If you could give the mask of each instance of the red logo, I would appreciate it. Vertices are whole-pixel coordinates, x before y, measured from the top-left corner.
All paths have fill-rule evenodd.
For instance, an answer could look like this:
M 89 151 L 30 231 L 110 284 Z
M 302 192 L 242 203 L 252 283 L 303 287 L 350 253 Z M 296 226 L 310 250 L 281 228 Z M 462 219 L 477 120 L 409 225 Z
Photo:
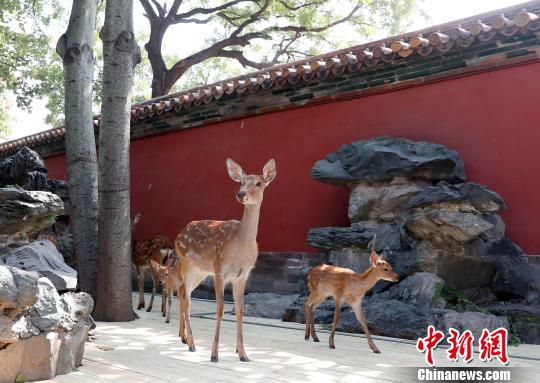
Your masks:
M 474 337 L 471 331 L 467 330 L 460 335 L 458 331 L 450 327 L 449 331 L 450 335 L 447 339 L 447 341 L 450 345 L 450 347 L 447 351 L 447 356 L 450 361 L 457 362 L 461 356 L 465 363 L 469 363 L 473 358 L 473 347 Z
M 487 329 L 483 329 L 482 334 L 479 340 L 478 349 L 481 361 L 486 362 L 496 358 L 503 364 L 507 364 L 509 361 L 507 350 L 508 336 L 508 330 L 505 328 L 499 328 L 491 332 Z M 470 330 L 466 330 L 460 335 L 459 331 L 450 327 L 447 342 L 451 345 L 447 352 L 448 361 L 457 362 L 461 357 L 466 364 L 473 360 L 473 350 L 474 336 Z M 426 353 L 426 361 L 432 368 L 435 364 L 433 352 L 445 337 L 443 332 L 435 329 L 433 325 L 429 325 L 426 338 L 419 338 L 415 347 L 419 352 Z
M 491 332 L 487 329 L 483 329 L 479 342 L 480 360 L 485 362 L 493 359 L 497 357 L 502 364 L 507 364 L 509 360 L 507 353 L 507 346 L 508 332 L 506 328 L 500 328 Z
M 429 365 L 433 367 L 435 364 L 434 362 L 433 351 L 437 346 L 444 338 L 444 332 L 437 330 L 431 324 L 428 328 L 428 333 L 427 337 L 423 338 L 419 338 L 416 345 L 416 349 L 420 352 L 426 352 L 426 360 Z

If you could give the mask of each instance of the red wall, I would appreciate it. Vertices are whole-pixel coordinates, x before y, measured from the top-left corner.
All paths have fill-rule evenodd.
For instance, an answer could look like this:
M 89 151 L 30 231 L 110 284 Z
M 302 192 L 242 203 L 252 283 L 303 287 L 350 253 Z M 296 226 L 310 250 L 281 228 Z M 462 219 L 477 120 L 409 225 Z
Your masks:
M 248 174 L 261 173 L 263 164 L 270 158 L 276 158 L 278 173 L 276 180 L 267 188 L 262 209 L 259 236 L 260 249 L 266 251 L 313 251 L 306 243 L 307 228 L 319 226 L 348 226 L 347 211 L 348 190 L 314 181 L 308 176 L 313 163 L 347 142 L 383 135 L 399 136 L 415 140 L 426 140 L 444 144 L 458 151 L 465 163 L 468 179 L 488 186 L 502 195 L 509 208 L 503 214 L 509 236 L 530 254 L 540 254 L 540 238 L 537 221 L 540 216 L 540 177 L 537 169 L 540 164 L 540 118 L 540 63 L 530 64 L 357 99 L 303 108 L 210 125 L 132 142 L 132 211 L 143 213 L 136 235 L 141 239 L 161 232 L 173 238 L 186 223 L 195 219 L 228 219 L 241 217 L 241 206 L 233 197 L 239 186 L 227 176 L 225 161 L 228 156 L 240 163 Z M 46 162 L 53 177 L 66 178 L 64 156 L 48 158 Z

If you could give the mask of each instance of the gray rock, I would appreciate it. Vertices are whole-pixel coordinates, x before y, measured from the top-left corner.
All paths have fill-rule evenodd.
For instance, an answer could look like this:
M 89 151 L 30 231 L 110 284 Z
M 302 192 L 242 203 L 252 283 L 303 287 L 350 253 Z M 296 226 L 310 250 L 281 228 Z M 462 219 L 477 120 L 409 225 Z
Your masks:
M 313 228 L 308 231 L 308 241 L 311 246 L 331 250 L 341 250 L 350 248 L 359 249 L 373 248 L 379 252 L 383 250 L 398 250 L 402 248 L 401 237 L 401 231 L 397 224 L 391 223 L 383 223 L 379 224 L 369 221 L 355 222 L 351 227 L 335 227 Z
M 28 381 L 51 379 L 56 375 L 74 371 L 81 364 L 87 332 L 94 325 L 90 314 L 93 308 L 92 298 L 87 293 L 67 293 L 60 296 L 51 282 L 46 278 L 11 267 L 0 266 L 0 281 L 2 282 L 0 316 L 0 381 L 12 382 L 19 373 Z M 16 311 L 13 304 L 22 305 L 22 310 Z M 3 291 L 8 288 L 10 292 Z M 29 308 L 28 303 L 32 304 Z
M 455 205 L 442 205 L 436 206 L 432 205 L 431 207 L 419 210 L 410 215 L 405 224 L 406 229 L 417 239 L 426 240 L 443 245 L 448 242 L 467 242 L 477 238 L 482 234 L 493 228 L 493 225 L 472 212 Z
M 405 303 L 411 304 L 422 307 L 427 307 L 444 308 L 446 304 L 444 298 L 440 295 L 440 291 L 445 282 L 433 273 L 423 272 L 417 272 L 397 284 L 393 285 L 389 290 L 389 298 L 399 300 Z
M 372 220 L 380 222 L 393 222 L 397 217 L 403 204 L 426 187 L 431 186 L 431 183 L 424 181 L 413 181 L 401 178 L 397 178 L 389 182 L 361 182 L 356 184 L 352 187 L 349 199 L 348 215 L 351 222 L 356 222 L 366 220 Z
M 476 339 L 480 338 L 483 329 L 487 329 L 491 331 L 501 327 L 509 329 L 509 324 L 506 318 L 493 315 L 490 315 L 478 312 L 458 312 L 452 311 L 444 314 L 443 319 L 444 325 L 446 329 L 453 328 L 459 331 L 460 333 L 466 330 L 470 330 Z
M 314 179 L 331 184 L 342 185 L 362 181 L 389 181 L 397 177 L 403 177 L 433 181 L 446 180 L 453 183 L 465 181 L 466 177 L 463 162 L 456 152 L 442 145 L 424 141 L 417 142 L 401 138 L 385 137 L 378 137 L 373 139 L 358 141 L 343 146 L 335 152 L 329 155 L 323 160 L 317 161 L 310 174 Z
M 452 185 L 446 182 L 442 181 L 435 186 L 426 188 L 412 197 L 402 208 L 409 209 L 437 204 L 444 202 L 467 202 L 477 210 L 484 213 L 491 212 L 495 212 L 506 209 L 506 206 L 499 194 L 487 188 L 486 186 L 470 182 L 456 185 Z
M 45 239 L 19 248 L 2 257 L 5 265 L 16 267 L 28 271 L 35 271 L 41 276 L 47 277 L 54 285 L 58 291 L 75 289 L 77 284 L 77 272 L 65 264 L 62 256 L 56 249 L 53 243 Z
M 37 298 L 36 296 L 38 291 L 37 274 L 21 270 L 17 268 L 0 265 L 0 312 L 6 309 L 10 309 L 16 312 L 19 312 L 34 304 Z
M 15 154 L 6 158 L 0 162 L 0 188 L 9 185 L 18 185 L 22 186 L 27 190 L 47 190 L 47 170 L 43 161 L 37 153 L 27 147 L 23 147 Z
M 57 215 L 63 214 L 63 205 L 60 197 L 52 193 L 43 191 L 26 191 L 17 187 L 0 188 L 0 234 L 11 234 L 21 233 L 30 237 L 35 235 L 39 232 L 53 223 Z
M 493 280 L 491 288 L 495 295 L 501 299 L 526 298 L 533 291 L 535 278 L 534 271 L 529 265 L 527 259 L 520 248 L 508 239 L 506 238 L 492 244 L 488 251 L 488 257 L 495 263 L 497 270 L 496 274 Z
M 505 316 L 509 319 L 512 332 L 515 335 L 523 342 L 531 344 L 540 344 L 540 306 L 536 305 L 514 304 L 495 304 L 487 307 L 487 309 L 495 314 Z
M 244 315 L 247 316 L 267 318 L 277 319 L 281 319 L 285 311 L 298 296 L 299 295 L 281 295 L 273 293 L 253 293 L 245 295 L 244 299 Z

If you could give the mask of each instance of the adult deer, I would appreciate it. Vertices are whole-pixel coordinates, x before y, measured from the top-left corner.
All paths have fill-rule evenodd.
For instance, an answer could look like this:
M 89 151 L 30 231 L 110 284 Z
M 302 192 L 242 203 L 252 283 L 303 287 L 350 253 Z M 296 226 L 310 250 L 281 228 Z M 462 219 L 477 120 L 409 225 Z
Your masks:
M 310 294 L 304 305 L 305 318 L 306 324 L 305 339 L 309 341 L 310 333 L 315 342 L 320 342 L 315 332 L 314 319 L 314 310 L 328 297 L 333 297 L 335 304 L 335 310 L 331 333 L 329 339 L 329 348 L 335 349 L 334 336 L 337 324 L 339 320 L 341 305 L 345 303 L 350 305 L 365 334 L 371 349 L 376 353 L 380 353 L 379 349 L 375 346 L 366 323 L 361 305 L 362 299 L 367 292 L 381 279 L 397 282 L 399 278 L 385 258 L 384 252 L 379 256 L 373 249 L 370 256 L 371 266 L 362 274 L 357 273 L 352 270 L 329 265 L 320 265 L 313 268 L 308 272 L 308 285 Z
M 217 320 L 210 360 L 217 363 L 220 329 L 224 308 L 224 284 L 232 282 L 237 324 L 237 352 L 241 361 L 249 361 L 244 348 L 242 331 L 243 309 L 243 298 L 247 278 L 256 261 L 258 254 L 257 235 L 259 216 L 264 190 L 275 179 L 277 172 L 275 162 L 272 158 L 264 166 L 262 175 L 246 175 L 240 166 L 230 159 L 226 159 L 227 168 L 230 178 L 240 184 L 240 188 L 236 195 L 237 200 L 244 205 L 243 220 L 217 221 L 206 220 L 190 222 L 178 235 L 174 243 L 181 265 L 184 287 L 184 299 L 180 299 L 180 310 L 184 313 L 186 330 L 185 335 L 182 328 L 182 319 L 180 323 L 180 334 L 183 342 L 187 343 L 190 351 L 195 351 L 190 319 L 190 294 L 206 276 L 213 274 L 217 307 L 216 314 Z

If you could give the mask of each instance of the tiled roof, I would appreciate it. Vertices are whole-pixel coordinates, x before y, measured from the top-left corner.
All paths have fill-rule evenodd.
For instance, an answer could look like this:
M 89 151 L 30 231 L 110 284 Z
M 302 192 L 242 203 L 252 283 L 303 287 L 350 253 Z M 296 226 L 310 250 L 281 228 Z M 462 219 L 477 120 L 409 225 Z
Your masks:
M 500 37 L 508 37 L 516 35 L 532 35 L 540 32 L 540 1 L 536 0 L 530 2 L 487 13 L 405 34 L 340 50 L 294 62 L 276 66 L 226 80 L 149 100 L 132 106 L 131 119 L 133 123 L 166 113 L 195 108 L 211 103 L 224 95 L 237 94 L 252 94 L 265 89 L 282 87 L 325 78 L 331 75 L 339 75 L 349 72 L 356 72 L 372 68 L 381 63 L 392 65 L 436 54 L 443 54 L 450 51 L 488 42 Z M 0 144 L 0 156 L 16 151 L 23 146 L 34 146 L 48 142 L 63 140 L 65 128 L 56 128 L 41 133 Z

